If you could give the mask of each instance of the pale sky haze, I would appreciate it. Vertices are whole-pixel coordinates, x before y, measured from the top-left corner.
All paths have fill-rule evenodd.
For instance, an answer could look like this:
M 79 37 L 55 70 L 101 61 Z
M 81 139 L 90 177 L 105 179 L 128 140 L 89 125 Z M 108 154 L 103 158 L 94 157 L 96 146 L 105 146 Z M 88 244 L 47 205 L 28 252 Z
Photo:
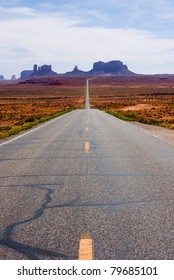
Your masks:
M 18 78 L 21 71 L 27 69 L 32 69 L 33 64 L 43 65 L 44 64 L 52 64 L 54 71 L 61 73 L 72 70 L 76 64 L 80 69 L 86 71 L 91 69 L 94 62 L 100 61 L 120 60 L 129 67 L 132 72 L 143 74 L 170 73 L 174 73 L 174 0 L 83 0 L 0 0 L 0 75 L 4 75 L 8 79 L 15 73 Z

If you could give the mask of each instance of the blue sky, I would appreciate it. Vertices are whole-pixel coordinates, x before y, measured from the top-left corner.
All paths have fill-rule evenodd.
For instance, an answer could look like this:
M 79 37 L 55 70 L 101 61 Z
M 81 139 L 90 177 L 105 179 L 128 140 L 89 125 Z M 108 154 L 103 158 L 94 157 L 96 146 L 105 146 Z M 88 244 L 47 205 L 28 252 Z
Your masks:
M 69 71 L 76 65 L 83 70 L 90 70 L 95 61 L 121 60 L 123 63 L 128 65 L 129 69 L 137 73 L 151 74 L 156 73 L 174 73 L 174 0 L 90 0 L 86 1 L 78 0 L 44 0 L 0 0 L 0 73 L 9 79 L 14 73 L 18 77 L 22 69 L 31 69 L 33 64 L 52 64 L 54 70 L 59 73 Z

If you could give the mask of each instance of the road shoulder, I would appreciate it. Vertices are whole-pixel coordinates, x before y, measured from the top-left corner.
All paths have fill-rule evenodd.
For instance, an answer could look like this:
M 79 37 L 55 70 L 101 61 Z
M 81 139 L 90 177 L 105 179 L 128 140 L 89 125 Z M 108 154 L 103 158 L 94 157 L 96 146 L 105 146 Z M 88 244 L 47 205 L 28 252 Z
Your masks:
M 133 122 L 132 124 L 140 128 L 147 133 L 153 135 L 153 136 L 158 138 L 164 141 L 169 143 L 170 144 L 174 145 L 174 130 L 162 127 L 150 125 L 145 124 L 137 122 Z

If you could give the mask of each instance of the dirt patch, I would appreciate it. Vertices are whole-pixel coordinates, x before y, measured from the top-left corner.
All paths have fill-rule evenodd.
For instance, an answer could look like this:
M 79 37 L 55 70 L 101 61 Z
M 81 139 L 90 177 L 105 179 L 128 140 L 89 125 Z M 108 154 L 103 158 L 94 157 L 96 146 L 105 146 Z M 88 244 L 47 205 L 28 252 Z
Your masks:
M 36 85 L 25 83 L 27 84 L 0 84 L 0 138 L 3 138 L 9 136 L 10 130 L 17 131 L 21 129 L 27 129 L 34 125 L 49 119 L 60 114 L 60 113 L 74 109 L 84 108 L 85 100 L 84 91 L 86 83 L 84 79 L 77 79 L 77 81 L 74 79 L 64 79 L 64 84 L 65 82 L 69 85 L 64 86 L 35 84 Z M 78 85 L 83 82 L 83 87 Z
M 154 107 L 152 105 L 148 104 L 138 104 L 135 106 L 128 106 L 121 108 L 120 109 L 120 110 L 125 111 L 136 111 L 146 109 L 151 109 Z
M 141 77 L 131 78 L 133 77 L 127 78 L 123 77 L 119 79 L 114 77 L 111 78 L 110 81 L 104 80 L 105 83 L 103 88 L 102 80 L 98 78 L 90 81 L 90 102 L 94 109 L 96 108 L 114 113 L 121 118 L 127 120 L 135 121 L 136 120 L 148 124 L 153 124 L 163 126 L 170 128 L 174 128 L 174 79 L 162 80 L 158 79 L 157 78 L 155 82 L 155 77 L 145 78 Z M 147 79 L 147 84 L 143 83 Z M 126 81 L 122 84 L 120 83 L 124 81 L 122 80 Z M 105 84 L 108 82 L 108 85 Z

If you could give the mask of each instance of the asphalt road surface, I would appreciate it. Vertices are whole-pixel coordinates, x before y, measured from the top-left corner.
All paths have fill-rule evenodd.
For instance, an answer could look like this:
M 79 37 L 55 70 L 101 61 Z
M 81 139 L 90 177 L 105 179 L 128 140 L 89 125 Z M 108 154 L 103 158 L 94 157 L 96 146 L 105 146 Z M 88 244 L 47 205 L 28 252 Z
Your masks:
M 147 133 L 140 128 L 128 122 L 124 122 L 98 110 L 89 109 L 77 110 L 55 119 L 33 130 L 11 139 L 1 141 L 0 146 L 0 259 L 53 259 L 62 260 L 79 258 L 80 241 L 84 238 L 93 240 L 93 257 L 98 260 L 135 259 L 174 259 L 174 146 Z

